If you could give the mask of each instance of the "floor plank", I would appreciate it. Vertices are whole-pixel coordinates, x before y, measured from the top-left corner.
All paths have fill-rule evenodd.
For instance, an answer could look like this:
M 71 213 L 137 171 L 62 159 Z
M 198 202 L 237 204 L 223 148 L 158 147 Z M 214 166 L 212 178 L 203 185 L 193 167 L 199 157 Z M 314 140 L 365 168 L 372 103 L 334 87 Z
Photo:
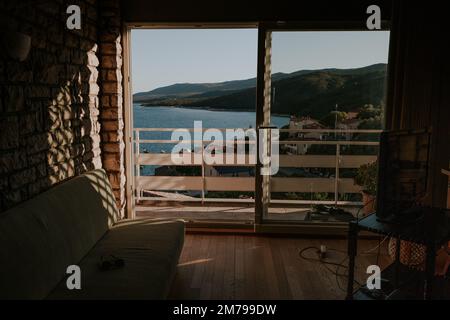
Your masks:
M 169 299 L 217 299 L 221 300 L 244 299 L 343 299 L 345 294 L 336 283 L 336 276 L 319 263 L 301 259 L 298 254 L 300 249 L 311 246 L 319 247 L 321 244 L 346 252 L 347 240 L 323 239 L 311 239 L 276 237 L 235 234 L 187 234 L 186 240 L 170 295 Z M 365 254 L 360 255 L 357 261 L 357 277 L 360 282 L 364 280 L 365 272 L 368 265 L 375 263 L 377 250 L 369 255 Z M 361 253 L 377 246 L 379 241 L 361 240 L 358 247 Z M 330 262 L 342 262 L 345 258 L 345 253 L 329 251 Z M 389 261 L 383 244 L 380 257 L 381 268 Z M 346 278 L 340 277 L 340 284 L 343 289 L 346 285 Z M 314 252 L 310 251 L 307 256 L 316 257 Z M 345 274 L 346 270 L 341 268 L 340 272 Z

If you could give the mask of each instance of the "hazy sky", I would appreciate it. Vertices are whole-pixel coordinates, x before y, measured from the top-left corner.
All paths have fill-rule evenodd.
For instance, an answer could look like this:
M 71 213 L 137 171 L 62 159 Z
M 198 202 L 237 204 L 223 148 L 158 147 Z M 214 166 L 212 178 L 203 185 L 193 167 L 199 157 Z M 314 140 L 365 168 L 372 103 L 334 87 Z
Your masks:
M 252 78 L 256 76 L 257 53 L 257 29 L 187 29 L 183 30 L 132 30 L 132 76 L 134 93 L 151 90 L 176 83 L 217 82 L 231 80 Z M 368 31 L 364 32 L 274 32 L 272 38 L 272 72 L 291 72 L 304 69 L 341 68 L 351 68 L 360 67 L 382 62 L 387 64 L 388 56 L 389 32 L 379 31 Z

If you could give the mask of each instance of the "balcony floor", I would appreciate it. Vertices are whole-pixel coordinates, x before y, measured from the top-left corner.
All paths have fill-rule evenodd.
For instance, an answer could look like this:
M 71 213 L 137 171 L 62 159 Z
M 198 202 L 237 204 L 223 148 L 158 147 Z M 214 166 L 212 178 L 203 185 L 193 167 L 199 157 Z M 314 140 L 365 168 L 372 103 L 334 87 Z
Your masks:
M 136 207 L 136 218 L 175 219 L 183 219 L 189 221 L 226 221 L 245 222 L 254 221 L 254 213 L 255 209 L 253 205 L 233 204 L 214 204 L 208 203 L 202 204 L 191 204 L 176 203 L 168 205 L 141 205 Z M 305 221 L 309 212 L 311 212 L 311 205 L 296 206 L 298 207 L 278 206 L 271 206 L 269 209 L 269 219 L 291 221 Z M 356 215 L 359 207 L 351 206 L 346 206 L 342 208 Z

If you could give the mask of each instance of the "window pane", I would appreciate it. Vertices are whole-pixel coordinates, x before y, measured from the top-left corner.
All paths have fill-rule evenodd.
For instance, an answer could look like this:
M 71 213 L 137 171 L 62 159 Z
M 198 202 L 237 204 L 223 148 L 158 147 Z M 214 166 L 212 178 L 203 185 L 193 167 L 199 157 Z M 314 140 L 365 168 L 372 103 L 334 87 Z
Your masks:
M 376 161 L 378 150 L 379 132 L 383 127 L 384 117 L 389 39 L 389 31 L 350 31 L 324 31 L 316 32 L 272 31 L 271 36 L 271 117 L 283 115 L 291 117 L 289 123 L 283 126 L 280 135 L 280 169 L 276 176 L 271 177 L 271 196 L 268 219 L 312 221 L 339 221 L 352 217 L 348 215 L 334 216 L 323 205 L 341 208 L 355 215 L 359 212 L 370 211 L 373 201 L 363 208 L 361 188 L 373 194 L 376 183 L 376 164 L 370 165 Z M 355 185 L 355 178 L 358 172 L 364 179 L 356 179 L 362 186 Z

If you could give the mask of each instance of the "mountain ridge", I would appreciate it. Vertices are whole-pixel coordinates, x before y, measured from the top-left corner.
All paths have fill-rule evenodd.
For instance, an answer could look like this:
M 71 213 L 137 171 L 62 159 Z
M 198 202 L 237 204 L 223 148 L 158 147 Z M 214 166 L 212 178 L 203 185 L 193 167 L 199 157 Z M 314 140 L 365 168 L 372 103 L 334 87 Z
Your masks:
M 334 109 L 337 103 L 340 111 L 351 111 L 359 108 L 367 104 L 380 105 L 384 100 L 384 96 L 387 65 L 380 63 L 364 67 L 347 69 L 329 68 L 317 70 L 301 70 L 290 73 L 276 73 L 272 75 L 272 113 L 285 114 L 305 115 L 322 117 Z M 177 106 L 227 110 L 254 110 L 256 98 L 256 78 L 243 79 L 214 83 L 196 83 L 176 84 L 155 89 L 151 91 L 138 93 L 133 96 L 133 101 L 148 106 Z

